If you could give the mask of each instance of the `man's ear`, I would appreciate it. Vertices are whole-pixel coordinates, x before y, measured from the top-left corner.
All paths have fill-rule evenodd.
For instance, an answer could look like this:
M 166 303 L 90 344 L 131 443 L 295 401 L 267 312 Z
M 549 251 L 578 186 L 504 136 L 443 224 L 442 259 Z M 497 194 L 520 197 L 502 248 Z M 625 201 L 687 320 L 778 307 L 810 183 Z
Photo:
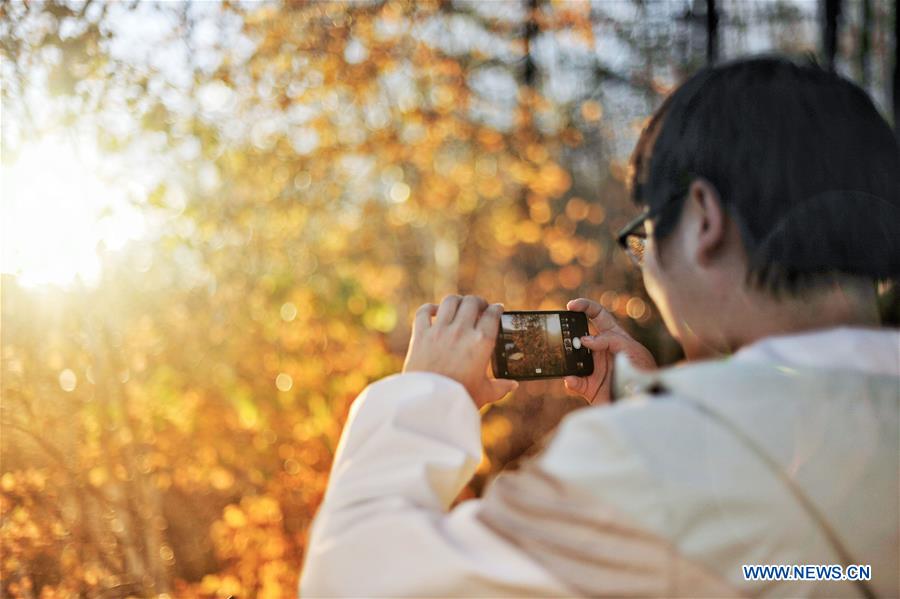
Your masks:
M 691 183 L 688 194 L 688 200 L 695 218 L 694 233 L 696 237 L 693 241 L 694 256 L 698 264 L 705 267 L 714 259 L 724 243 L 726 232 L 726 216 L 717 190 L 711 183 L 704 179 L 698 178 Z

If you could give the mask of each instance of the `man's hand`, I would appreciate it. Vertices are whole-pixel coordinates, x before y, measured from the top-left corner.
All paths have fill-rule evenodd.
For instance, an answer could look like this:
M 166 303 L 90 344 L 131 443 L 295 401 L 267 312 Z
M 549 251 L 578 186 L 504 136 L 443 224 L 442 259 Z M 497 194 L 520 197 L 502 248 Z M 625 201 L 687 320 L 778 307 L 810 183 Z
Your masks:
M 582 297 L 568 302 L 566 309 L 585 313 L 597 332 L 594 336 L 582 337 L 582 344 L 591 350 L 594 362 L 594 372 L 586 377 L 568 376 L 564 379 L 567 389 L 581 395 L 591 404 L 600 404 L 609 403 L 611 396 L 611 385 L 614 356 L 620 352 L 625 354 L 633 365 L 641 369 L 650 370 L 657 368 L 654 358 L 646 348 L 631 337 L 618 323 L 613 316 L 597 302 Z
M 458 295 L 449 295 L 443 299 L 439 307 L 431 303 L 423 304 L 416 312 L 410 344 L 402 372 L 425 371 L 445 375 L 463 384 L 479 408 L 488 403 L 495 402 L 518 387 L 518 383 L 512 380 L 487 378 L 487 369 L 495 344 L 503 307 L 499 304 L 488 305 L 484 299 L 469 294 L 463 298 Z M 437 313 L 433 324 L 431 319 Z

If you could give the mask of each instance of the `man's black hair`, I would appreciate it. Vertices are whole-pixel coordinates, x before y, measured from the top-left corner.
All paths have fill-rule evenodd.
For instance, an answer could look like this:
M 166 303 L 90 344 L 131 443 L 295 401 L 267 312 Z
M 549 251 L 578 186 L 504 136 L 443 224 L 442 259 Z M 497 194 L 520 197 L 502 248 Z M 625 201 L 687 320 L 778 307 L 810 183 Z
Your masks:
M 832 280 L 835 275 L 851 275 L 875 280 L 896 279 L 900 273 L 900 153 L 895 135 L 861 87 L 814 64 L 800 64 L 782 56 L 764 56 L 728 62 L 699 71 L 666 98 L 643 131 L 631 159 L 630 185 L 633 201 L 654 207 L 670 202 L 654 223 L 654 235 L 661 240 L 675 228 L 690 182 L 701 176 L 716 187 L 726 212 L 736 221 L 749 257 L 748 279 L 771 291 L 791 291 Z

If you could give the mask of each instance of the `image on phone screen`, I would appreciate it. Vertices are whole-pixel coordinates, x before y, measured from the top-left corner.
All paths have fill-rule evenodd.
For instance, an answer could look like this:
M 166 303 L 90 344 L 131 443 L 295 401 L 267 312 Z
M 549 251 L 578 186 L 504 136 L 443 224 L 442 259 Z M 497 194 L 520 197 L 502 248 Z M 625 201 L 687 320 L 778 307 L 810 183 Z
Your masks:
M 558 314 L 523 314 L 505 314 L 501 316 L 501 323 L 505 336 L 504 341 L 509 374 L 515 376 L 528 376 L 538 374 L 562 373 L 565 364 L 561 323 Z
M 564 311 L 514 311 L 502 313 L 494 359 L 495 376 L 520 379 L 561 377 L 571 374 L 585 376 L 593 371 L 593 362 L 589 351 L 580 345 L 580 336 L 587 334 L 587 322 L 583 313 Z

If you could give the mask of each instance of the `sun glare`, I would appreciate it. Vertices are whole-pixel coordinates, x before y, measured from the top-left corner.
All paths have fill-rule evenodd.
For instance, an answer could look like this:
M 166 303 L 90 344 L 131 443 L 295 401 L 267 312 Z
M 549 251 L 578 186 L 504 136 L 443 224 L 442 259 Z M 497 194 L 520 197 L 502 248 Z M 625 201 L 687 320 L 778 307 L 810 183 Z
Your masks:
M 128 190 L 117 188 L 107 177 L 108 168 L 92 143 L 49 136 L 24 148 L 15 160 L 0 166 L 0 202 L 2 206 L 2 251 L 0 255 L 0 271 L 15 275 L 21 284 L 31 286 L 46 284 L 69 285 L 79 280 L 88 285 L 95 283 L 100 273 L 99 249 L 115 250 L 144 233 L 144 223 L 139 213 L 128 201 Z

